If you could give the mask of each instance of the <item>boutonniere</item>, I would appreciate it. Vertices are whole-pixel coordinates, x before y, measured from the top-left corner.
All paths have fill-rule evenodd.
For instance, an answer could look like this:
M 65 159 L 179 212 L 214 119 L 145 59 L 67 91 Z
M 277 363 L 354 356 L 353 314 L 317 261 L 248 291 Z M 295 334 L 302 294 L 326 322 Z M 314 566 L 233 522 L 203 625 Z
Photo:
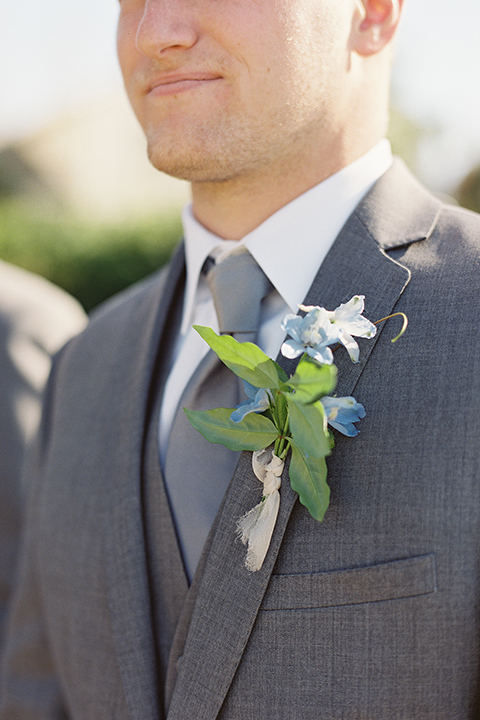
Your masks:
M 234 451 L 244 450 L 253 452 L 252 465 L 254 473 L 263 485 L 262 497 L 259 503 L 238 520 L 237 529 L 242 542 L 247 546 L 246 567 L 252 572 L 260 569 L 268 549 L 279 509 L 281 477 L 287 455 L 290 451 L 289 481 L 300 501 L 317 521 L 322 521 L 329 504 L 330 489 L 327 483 L 326 458 L 334 448 L 333 428 L 350 437 L 357 435 L 356 425 L 365 415 L 364 407 L 352 397 L 337 397 L 332 395 L 337 381 L 337 371 L 331 346 L 344 346 L 353 362 L 358 362 L 359 350 L 355 337 L 374 338 L 377 325 L 393 315 L 373 323 L 363 316 L 365 296 L 355 295 L 351 300 L 332 311 L 316 306 L 300 306 L 305 316 L 287 314 L 281 325 L 288 337 L 281 347 L 281 354 L 290 359 L 300 358 L 294 374 L 290 376 L 254 343 L 241 343 L 228 335 L 218 335 L 209 327 L 193 326 L 227 367 L 243 380 L 247 399 L 236 408 L 218 408 L 206 411 L 185 410 L 190 423 L 210 442 L 219 443 Z M 400 312 L 404 320 L 402 330 L 391 342 L 395 341 L 404 333 L 408 319 Z

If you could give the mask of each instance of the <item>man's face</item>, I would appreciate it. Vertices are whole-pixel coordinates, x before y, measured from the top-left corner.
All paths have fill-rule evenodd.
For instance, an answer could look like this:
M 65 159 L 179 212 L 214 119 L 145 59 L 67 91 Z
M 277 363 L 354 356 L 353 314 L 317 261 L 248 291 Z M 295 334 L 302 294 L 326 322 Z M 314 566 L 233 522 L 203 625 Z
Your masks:
M 275 168 L 282 173 L 292 161 L 299 162 L 324 143 L 328 144 L 340 132 L 348 112 L 349 37 L 357 0 L 121 0 L 118 34 L 118 53 L 129 99 L 147 137 L 149 156 L 154 166 L 170 174 L 196 182 L 220 182 Z

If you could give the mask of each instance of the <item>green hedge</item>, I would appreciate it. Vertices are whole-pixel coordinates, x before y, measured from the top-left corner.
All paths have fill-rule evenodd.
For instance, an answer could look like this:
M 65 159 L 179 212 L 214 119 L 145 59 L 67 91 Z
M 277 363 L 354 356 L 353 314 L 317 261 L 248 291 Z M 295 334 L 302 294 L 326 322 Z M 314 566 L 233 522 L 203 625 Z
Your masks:
M 116 226 L 102 226 L 81 222 L 65 216 L 54 216 L 33 209 L 18 200 L 5 199 L 0 202 L 0 258 L 42 275 L 69 292 L 79 300 L 88 312 L 102 301 L 164 265 L 181 235 L 181 224 L 178 215 L 152 218 L 134 225 Z

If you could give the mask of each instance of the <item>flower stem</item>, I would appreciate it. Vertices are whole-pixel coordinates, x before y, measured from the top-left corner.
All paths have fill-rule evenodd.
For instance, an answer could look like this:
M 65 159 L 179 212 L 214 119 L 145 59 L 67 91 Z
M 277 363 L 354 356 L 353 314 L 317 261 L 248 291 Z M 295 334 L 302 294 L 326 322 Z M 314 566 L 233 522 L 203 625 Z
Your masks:
M 287 453 L 290 446 L 290 438 L 288 437 L 289 421 L 288 411 L 287 411 L 285 420 L 283 428 L 281 428 L 281 431 L 275 442 L 274 450 L 274 454 L 281 459 L 284 459 Z
M 403 319 L 403 323 L 402 328 L 400 332 L 396 337 L 391 340 L 392 343 L 396 342 L 404 333 L 408 325 L 408 319 L 406 315 L 402 312 L 396 312 L 379 320 L 373 323 L 376 325 L 387 320 L 400 315 Z

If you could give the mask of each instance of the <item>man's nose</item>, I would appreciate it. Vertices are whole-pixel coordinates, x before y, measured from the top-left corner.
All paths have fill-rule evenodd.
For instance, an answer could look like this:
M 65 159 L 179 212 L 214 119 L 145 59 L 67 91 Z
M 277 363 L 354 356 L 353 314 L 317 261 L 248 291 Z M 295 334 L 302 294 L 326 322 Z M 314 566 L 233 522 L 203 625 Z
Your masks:
M 171 50 L 191 47 L 196 43 L 198 36 L 198 30 L 194 15 L 191 9 L 193 3 L 189 0 L 146 0 L 143 15 L 137 30 L 136 43 L 138 50 L 144 55 L 151 59 L 163 57 Z

